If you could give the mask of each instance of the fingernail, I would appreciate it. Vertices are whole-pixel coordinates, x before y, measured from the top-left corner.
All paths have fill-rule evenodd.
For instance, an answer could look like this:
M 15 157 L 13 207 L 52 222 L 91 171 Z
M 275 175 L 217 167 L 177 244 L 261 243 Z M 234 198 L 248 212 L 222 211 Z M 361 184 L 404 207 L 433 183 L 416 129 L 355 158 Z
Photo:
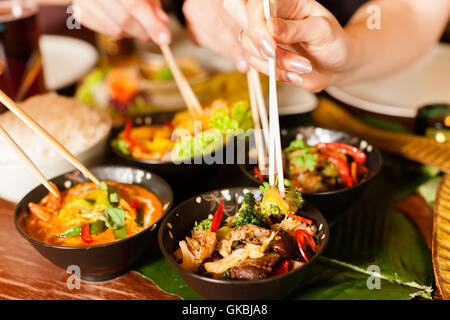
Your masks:
M 271 58 L 275 57 L 275 50 L 272 46 L 267 40 L 263 39 L 261 42 L 261 53 L 267 58 Z
M 290 64 L 294 70 L 300 73 L 308 73 L 312 72 L 312 66 L 300 61 L 296 60 L 292 60 L 291 59 Z
M 289 80 L 290 81 L 294 83 L 299 83 L 299 84 L 303 82 L 303 78 L 299 75 L 298 74 L 289 72 L 288 74 L 287 72 L 287 77 Z
M 248 66 L 247 62 L 245 58 L 241 56 L 240 56 L 236 58 L 236 66 L 238 71 L 241 72 L 246 72 L 248 68 Z
M 157 38 L 157 42 L 160 44 L 169 44 L 170 42 L 170 38 L 168 34 L 164 32 L 162 32 L 158 34 Z

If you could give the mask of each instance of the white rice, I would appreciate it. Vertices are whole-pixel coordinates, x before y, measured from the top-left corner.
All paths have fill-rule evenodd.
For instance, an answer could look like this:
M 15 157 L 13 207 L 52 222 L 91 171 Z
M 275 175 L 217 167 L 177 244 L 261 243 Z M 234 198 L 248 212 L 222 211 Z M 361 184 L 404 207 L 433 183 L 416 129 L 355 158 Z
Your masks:
M 20 104 L 21 108 L 52 135 L 70 151 L 74 154 L 79 153 L 94 145 L 107 135 L 111 131 L 112 122 L 110 116 L 104 112 L 87 106 L 71 98 L 60 96 L 54 93 L 50 93 L 32 97 Z M 9 111 L 0 115 L 0 123 L 31 159 L 36 162 L 60 157 L 56 150 L 46 141 L 27 126 L 11 112 Z M 21 163 L 21 160 L 9 146 L 0 138 L 0 164 L 12 164 Z

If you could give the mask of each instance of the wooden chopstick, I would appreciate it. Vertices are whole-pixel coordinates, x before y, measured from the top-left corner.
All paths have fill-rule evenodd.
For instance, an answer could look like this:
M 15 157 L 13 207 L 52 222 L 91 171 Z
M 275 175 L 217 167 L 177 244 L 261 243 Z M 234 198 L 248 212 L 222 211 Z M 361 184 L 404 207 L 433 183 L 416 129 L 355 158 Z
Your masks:
M 258 104 L 255 84 L 252 77 L 252 76 L 249 70 L 247 73 L 248 90 L 249 89 L 250 104 L 252 113 L 252 117 L 254 125 L 255 140 L 256 144 L 257 153 L 258 161 L 258 165 L 260 172 L 266 169 L 266 165 L 265 158 L 267 153 L 265 148 L 265 144 L 263 141 L 263 136 L 261 133 L 260 113 L 258 112 L 258 108 L 257 104 Z
M 264 138 L 266 142 L 266 146 L 268 145 L 269 137 L 269 126 L 267 112 L 265 102 L 258 71 L 251 67 L 250 66 L 249 72 L 252 80 L 253 86 L 256 96 L 256 100 L 258 109 L 263 130 Z
M 41 182 L 55 197 L 59 197 L 59 196 L 54 189 L 51 183 L 49 182 L 38 168 L 20 147 L 7 132 L 0 124 L 0 134 L 3 139 L 17 154 L 24 162 L 32 172 Z
M 0 89 L 0 102 L 4 104 L 7 108 L 23 121 L 26 125 L 32 129 L 39 135 L 46 140 L 64 157 L 73 165 L 95 184 L 99 184 L 100 182 L 78 159 L 51 135 L 26 113 L 9 97 Z
M 269 70 L 269 182 L 273 187 L 275 184 L 275 166 L 277 167 L 278 185 L 279 191 L 283 196 L 285 192 L 283 166 L 282 160 L 280 135 L 278 106 L 276 82 L 276 57 L 268 58 Z M 266 19 L 268 19 L 272 16 L 276 16 L 277 6 L 276 0 L 264 0 L 264 14 Z
M 172 52 L 169 46 L 165 45 L 161 45 L 160 48 L 166 60 L 181 94 L 188 109 L 191 114 L 194 118 L 201 116 L 203 112 L 202 108 L 189 83 L 181 71 L 176 62 Z

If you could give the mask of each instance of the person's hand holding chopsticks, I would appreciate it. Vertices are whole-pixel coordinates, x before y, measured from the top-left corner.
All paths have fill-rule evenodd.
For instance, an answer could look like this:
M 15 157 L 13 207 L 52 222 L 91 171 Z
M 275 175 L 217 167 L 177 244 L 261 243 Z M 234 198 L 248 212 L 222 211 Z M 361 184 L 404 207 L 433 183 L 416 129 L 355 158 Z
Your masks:
M 345 27 L 341 26 L 333 14 L 315 0 L 278 0 L 277 17 L 266 20 L 263 13 L 263 0 L 222 0 L 226 10 L 241 27 L 241 44 L 247 53 L 249 64 L 263 73 L 268 74 L 267 57 L 277 57 L 277 79 L 290 82 L 311 91 L 320 91 L 330 85 L 340 85 L 377 77 L 397 70 L 410 64 L 423 54 L 437 42 L 448 20 L 450 9 L 450 1 L 408 0 L 387 1 L 373 0 L 368 2 L 357 11 Z M 379 12 L 379 28 L 374 23 L 376 12 L 374 8 Z M 279 46 L 289 46 L 288 50 Z
M 167 15 L 162 8 L 160 0 L 72 0 L 75 6 L 75 15 L 80 22 L 89 28 L 115 38 L 127 37 L 134 37 L 143 40 L 152 40 L 160 45 L 168 45 L 171 41 L 171 35 L 167 26 L 169 19 Z
M 208 48 L 218 53 L 223 56 L 227 57 L 233 61 L 238 71 L 243 72 L 247 72 L 248 65 L 246 56 L 238 41 L 239 30 L 239 26 L 228 14 L 224 9 L 220 0 L 186 0 L 183 5 L 183 11 L 187 22 L 187 26 L 193 40 L 200 45 Z

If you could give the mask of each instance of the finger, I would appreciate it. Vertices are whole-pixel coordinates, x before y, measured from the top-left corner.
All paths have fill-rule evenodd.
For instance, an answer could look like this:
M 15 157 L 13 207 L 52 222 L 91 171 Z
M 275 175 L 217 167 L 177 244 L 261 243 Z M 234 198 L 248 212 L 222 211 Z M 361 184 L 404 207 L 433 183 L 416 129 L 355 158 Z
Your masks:
M 108 17 L 99 5 L 92 1 L 75 1 L 74 11 L 74 15 L 78 21 L 90 29 L 110 36 L 116 38 L 120 37 L 123 33 L 121 27 Z
M 146 31 L 138 21 L 132 17 L 131 18 L 123 27 L 124 31 L 125 32 L 127 36 L 134 37 L 144 41 L 146 41 L 150 40 L 150 38 Z
M 245 53 L 236 41 L 230 47 L 232 48 L 231 52 L 229 56 L 233 61 L 238 71 L 243 73 L 248 71 L 248 67 L 249 67 Z
M 324 17 L 312 17 L 301 20 L 286 20 L 278 18 L 272 18 L 267 22 L 267 26 L 270 33 L 276 41 L 282 44 L 290 44 L 302 42 L 317 46 L 322 45 L 334 39 L 334 30 L 332 25 L 328 19 Z
M 318 8 L 316 7 L 321 7 L 316 1 L 312 0 L 277 0 L 277 16 L 281 18 L 293 20 L 297 20 L 302 19 L 311 15 L 314 13 L 318 14 Z
M 160 2 L 158 1 L 156 2 L 154 2 L 153 5 L 155 12 L 158 18 L 163 22 L 167 24 L 169 21 L 169 17 L 165 11 L 163 9 Z
M 124 6 L 119 2 L 108 0 L 98 0 L 98 2 L 102 7 L 107 15 L 109 17 L 122 29 L 122 33 L 128 36 L 137 38 L 145 41 L 150 39 L 145 30 L 135 19 L 132 15 L 129 14 Z
M 298 74 L 299 73 L 290 72 L 277 68 L 276 69 L 276 78 L 278 81 L 289 82 L 297 85 L 302 84 L 304 80 L 303 79 L 302 75 Z M 249 57 L 248 60 L 250 65 L 254 68 L 260 72 L 265 74 L 268 75 L 268 64 L 266 60 L 258 59 L 254 57 Z
M 267 29 L 265 17 L 264 18 L 263 2 L 259 0 L 249 0 L 247 5 L 248 25 L 248 35 L 250 39 L 255 46 L 260 52 L 264 56 L 268 58 L 275 56 L 276 46 L 275 42 Z
M 161 45 L 168 45 L 171 41 L 171 37 L 170 32 L 165 22 L 160 20 L 155 12 L 154 8 L 150 2 L 142 0 L 121 0 L 121 2 L 127 10 L 139 23 L 144 29 L 150 38 L 155 42 Z
M 247 29 L 248 27 L 247 12 L 246 4 L 244 0 L 223 0 L 223 6 L 224 8 L 232 19 L 243 29 Z
M 286 71 L 300 74 L 304 74 L 311 73 L 313 69 L 310 61 L 304 57 L 297 54 L 281 48 L 278 48 L 276 53 L 277 67 Z
M 248 36 L 247 32 L 245 30 L 241 32 L 240 41 L 241 46 L 245 51 L 247 55 L 252 56 L 259 59 L 264 60 L 265 58 L 255 46 Z
M 276 55 L 277 63 L 277 67 L 284 70 L 302 74 L 312 72 L 312 67 L 311 62 L 307 59 L 303 57 L 298 54 L 294 53 L 282 48 L 277 48 Z M 247 37 L 245 32 L 243 32 L 241 38 L 241 45 L 244 49 L 248 55 L 252 56 L 260 60 L 264 60 L 264 58 L 255 47 L 248 37 Z

